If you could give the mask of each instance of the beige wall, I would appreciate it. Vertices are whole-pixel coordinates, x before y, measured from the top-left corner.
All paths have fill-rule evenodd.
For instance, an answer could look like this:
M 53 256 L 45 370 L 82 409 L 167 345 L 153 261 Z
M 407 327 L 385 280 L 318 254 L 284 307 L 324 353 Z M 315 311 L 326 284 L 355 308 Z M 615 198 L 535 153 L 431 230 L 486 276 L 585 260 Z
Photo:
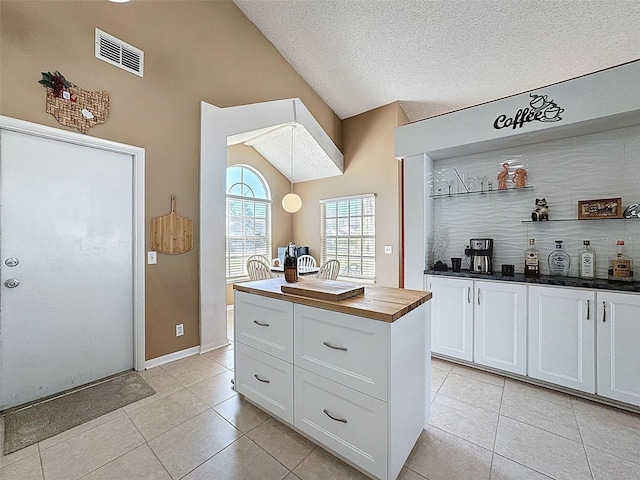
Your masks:
M 200 100 L 222 107 L 294 97 L 299 97 L 338 146 L 342 149 L 341 122 L 256 28 L 231 1 L 158 1 L 138 0 L 125 4 L 116 4 L 100 0 L 76 1 L 2 1 L 0 5 L 0 114 L 64 129 L 45 110 L 45 89 L 38 83 L 40 72 L 59 70 L 73 83 L 87 90 L 107 90 L 111 96 L 110 116 L 107 122 L 90 130 L 89 135 L 146 148 L 146 219 L 148 232 L 150 219 L 170 212 L 170 194 L 177 195 L 177 213 L 194 220 L 196 244 L 193 251 L 181 255 L 159 255 L 158 264 L 146 268 L 146 358 L 152 358 L 198 345 L 199 312 L 198 229 L 200 215 L 198 183 Z M 144 79 L 94 58 L 94 31 L 96 27 L 145 51 Z M 176 323 L 184 323 L 185 336 L 175 337 Z
M 387 286 L 400 286 L 400 220 L 401 216 L 399 199 L 400 179 L 400 162 L 394 158 L 394 129 L 401 124 L 406 123 L 406 117 L 397 103 L 393 103 L 343 121 L 343 133 L 345 170 L 344 175 L 325 179 L 296 184 L 295 191 L 302 197 L 303 203 L 302 209 L 295 215 L 293 229 L 293 240 L 299 245 L 309 245 L 314 256 L 320 262 L 320 215 L 319 200 L 329 198 L 359 194 L 376 193 L 376 284 Z M 384 245 L 392 245 L 393 255 L 384 254 Z
M 243 145 L 236 145 L 227 149 L 227 165 L 244 164 L 252 167 L 262 174 L 269 186 L 272 200 L 272 253 L 269 259 L 277 257 L 277 247 L 287 245 L 291 238 L 292 226 L 292 220 L 294 216 L 284 211 L 280 204 L 283 196 L 290 191 L 290 181 L 254 149 Z M 233 293 L 232 284 L 227 284 L 227 305 L 233 304 Z

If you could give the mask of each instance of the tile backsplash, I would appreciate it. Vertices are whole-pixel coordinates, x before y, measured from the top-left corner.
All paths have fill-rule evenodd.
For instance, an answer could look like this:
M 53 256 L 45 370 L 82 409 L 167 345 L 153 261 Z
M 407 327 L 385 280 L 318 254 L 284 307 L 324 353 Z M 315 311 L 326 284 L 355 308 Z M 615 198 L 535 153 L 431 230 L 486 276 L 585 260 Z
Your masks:
M 528 247 L 528 238 L 534 238 L 541 257 L 541 272 L 548 275 L 547 256 L 554 248 L 554 240 L 563 240 L 563 247 L 571 257 L 570 276 L 578 276 L 577 252 L 584 240 L 589 240 L 597 255 L 597 278 L 607 278 L 607 257 L 615 252 L 617 239 L 624 239 L 627 254 L 640 264 L 640 217 L 633 220 L 604 219 L 598 220 L 577 220 L 577 201 L 621 197 L 623 210 L 630 204 L 640 203 L 640 125 L 589 135 L 434 161 L 432 175 L 428 176 L 426 192 L 432 196 L 433 214 L 433 235 L 428 242 L 430 266 L 439 259 L 451 266 L 451 257 L 464 257 L 464 250 L 471 238 L 494 238 L 494 271 L 499 271 L 501 264 L 514 264 L 517 272 L 522 272 L 524 265 L 523 251 Z M 531 215 L 537 198 L 545 198 L 549 206 L 549 222 L 531 222 Z M 515 189 L 512 181 L 514 169 L 523 166 L 527 171 L 527 189 Z M 510 173 L 506 191 L 498 191 L 497 175 L 508 161 Z M 461 179 L 472 194 L 459 194 L 466 191 Z

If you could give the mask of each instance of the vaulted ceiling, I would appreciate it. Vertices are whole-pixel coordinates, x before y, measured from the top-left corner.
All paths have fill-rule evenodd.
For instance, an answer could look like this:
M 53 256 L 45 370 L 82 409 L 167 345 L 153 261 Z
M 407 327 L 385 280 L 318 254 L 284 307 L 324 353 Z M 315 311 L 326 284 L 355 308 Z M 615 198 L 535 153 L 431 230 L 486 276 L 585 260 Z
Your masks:
M 343 119 L 399 100 L 410 122 L 555 83 L 640 58 L 640 0 L 285 0 L 234 0 L 236 4 L 272 43 L 339 117 Z

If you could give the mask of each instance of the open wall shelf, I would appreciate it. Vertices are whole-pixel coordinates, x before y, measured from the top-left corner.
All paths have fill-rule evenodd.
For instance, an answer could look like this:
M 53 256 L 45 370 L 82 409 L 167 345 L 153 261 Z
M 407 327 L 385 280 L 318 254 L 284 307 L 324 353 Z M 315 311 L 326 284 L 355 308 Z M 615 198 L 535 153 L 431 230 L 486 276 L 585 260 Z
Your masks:
M 541 221 L 526 220 L 522 220 L 521 223 L 528 223 L 541 224 L 549 222 L 583 222 L 587 223 L 591 222 L 608 221 L 616 221 L 614 220 L 620 221 L 624 221 L 637 222 L 640 226 L 640 218 L 611 218 L 589 219 L 580 219 L 574 218 L 572 219 L 553 219 Z
M 478 195 L 493 194 L 500 193 L 500 194 L 517 191 L 522 191 L 531 190 L 535 187 L 531 186 L 524 187 L 503 189 L 496 189 L 481 191 L 460 192 L 456 193 L 441 193 L 429 195 L 430 198 L 443 198 L 463 196 L 472 195 Z

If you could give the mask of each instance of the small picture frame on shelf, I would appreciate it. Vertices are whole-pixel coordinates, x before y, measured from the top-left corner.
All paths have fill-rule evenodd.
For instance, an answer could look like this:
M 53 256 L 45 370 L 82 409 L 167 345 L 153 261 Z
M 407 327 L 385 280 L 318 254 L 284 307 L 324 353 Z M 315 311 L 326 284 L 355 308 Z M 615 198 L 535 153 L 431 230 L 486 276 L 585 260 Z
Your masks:
M 588 219 L 619 218 L 623 218 L 622 203 L 622 198 L 611 198 L 609 199 L 588 200 L 578 201 L 578 220 Z

